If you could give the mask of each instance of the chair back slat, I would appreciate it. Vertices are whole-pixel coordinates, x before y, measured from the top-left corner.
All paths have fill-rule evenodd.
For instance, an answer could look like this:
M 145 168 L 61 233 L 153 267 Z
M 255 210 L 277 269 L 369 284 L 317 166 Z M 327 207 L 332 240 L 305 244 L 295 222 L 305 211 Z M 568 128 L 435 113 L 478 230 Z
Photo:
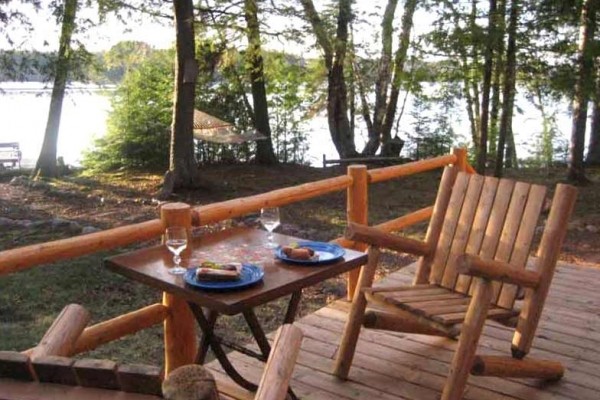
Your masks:
M 459 219 L 462 206 L 464 202 L 470 178 L 469 174 L 460 172 L 457 177 L 453 187 L 451 196 L 445 216 L 441 233 L 437 244 L 430 275 L 430 283 L 436 284 L 440 284 L 442 280 L 444 271 L 450 251 L 451 246 Z
M 444 222 L 446 212 L 451 195 L 453 186 L 459 169 L 456 167 L 445 167 L 438 190 L 432 214 L 425 238 L 425 242 L 432 246 L 437 244 Z M 413 284 L 425 284 L 429 283 L 432 262 L 433 262 L 433 254 L 424 256 L 419 259 L 416 273 Z
M 497 193 L 499 180 L 496 178 L 486 177 L 481 190 L 481 195 L 479 199 L 479 205 L 473 219 L 473 224 L 467 245 L 464 252 L 468 254 L 478 254 L 481 248 L 490 216 L 492 212 L 495 198 Z M 468 293 L 471 282 L 471 276 L 467 275 L 459 275 L 454 286 L 454 290 L 461 293 Z
M 546 196 L 546 187 L 538 185 L 531 185 L 525 208 L 519 224 L 519 229 L 513 247 L 509 262 L 509 264 L 515 268 L 521 269 L 525 269 L 531 248 L 531 246 L 539 218 Z M 498 306 L 510 309 L 513 308 L 518 291 L 518 287 L 512 284 L 504 283 L 495 302 Z
M 448 257 L 441 282 L 442 287 L 453 288 L 458 275 L 457 270 L 457 261 L 458 257 L 464 254 L 469 238 L 480 198 L 480 196 L 484 182 L 484 177 L 480 175 L 470 175 L 469 182 L 462 208 L 460 214 L 450 249 L 450 253 Z
M 492 259 L 502 262 L 509 262 L 522 218 L 531 185 L 523 182 L 516 182 L 513 190 L 505 220 L 502 228 L 502 232 L 497 246 L 495 255 Z M 492 289 L 493 287 L 492 300 L 497 299 L 501 286 L 501 282 L 493 282 Z
M 485 179 L 479 201 L 479 206 L 476 211 L 467 245 L 465 249 L 465 253 L 470 254 L 479 254 L 481 249 L 490 217 L 492 213 L 494 203 L 499 183 L 498 178 L 489 177 L 485 177 Z M 468 275 L 459 275 L 454 289 L 461 293 L 468 293 L 472 278 Z

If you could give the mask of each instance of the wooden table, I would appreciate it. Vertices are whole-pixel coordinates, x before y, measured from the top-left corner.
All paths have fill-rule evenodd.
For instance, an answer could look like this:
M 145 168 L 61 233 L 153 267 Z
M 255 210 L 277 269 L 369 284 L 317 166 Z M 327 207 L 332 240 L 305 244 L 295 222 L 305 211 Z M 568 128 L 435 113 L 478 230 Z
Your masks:
M 221 262 L 245 262 L 259 265 L 264 269 L 265 275 L 262 282 L 250 287 L 239 290 L 226 292 L 204 291 L 186 285 L 182 277 L 173 275 L 168 272 L 168 267 L 172 265 L 172 256 L 164 246 L 160 245 L 131 252 L 106 259 L 105 266 L 110 270 L 147 285 L 178 296 L 187 301 L 203 333 L 195 362 L 202 364 L 210 347 L 226 372 L 241 386 L 250 390 L 256 390 L 256 385 L 243 378 L 235 369 L 228 359 L 221 345 L 226 345 L 263 360 L 267 359 L 270 352 L 270 346 L 252 308 L 285 296 L 292 295 L 282 323 L 293 323 L 303 289 L 366 264 L 367 256 L 363 253 L 347 249 L 344 257 L 332 263 L 308 266 L 289 264 L 273 258 L 273 250 L 265 249 L 264 244 L 267 239 L 267 232 L 248 228 L 234 228 L 223 231 L 207 234 L 193 240 L 191 257 L 184 260 L 183 264 L 192 267 L 206 260 Z M 216 336 L 213 331 L 217 319 L 220 314 L 233 315 L 242 313 L 261 351 L 260 354 L 228 342 Z M 284 245 L 296 242 L 302 239 L 279 234 L 275 234 L 275 242 Z

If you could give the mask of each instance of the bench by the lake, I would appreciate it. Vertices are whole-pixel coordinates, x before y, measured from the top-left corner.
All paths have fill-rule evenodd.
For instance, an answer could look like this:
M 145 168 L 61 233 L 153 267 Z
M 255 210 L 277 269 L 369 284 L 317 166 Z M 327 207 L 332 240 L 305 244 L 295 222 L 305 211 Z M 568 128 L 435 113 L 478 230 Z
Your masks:
M 7 143 L 0 143 L 0 169 L 4 168 L 6 163 L 10 163 L 10 167 L 14 168 L 18 166 L 20 169 L 21 154 L 20 147 L 18 142 L 9 142 Z

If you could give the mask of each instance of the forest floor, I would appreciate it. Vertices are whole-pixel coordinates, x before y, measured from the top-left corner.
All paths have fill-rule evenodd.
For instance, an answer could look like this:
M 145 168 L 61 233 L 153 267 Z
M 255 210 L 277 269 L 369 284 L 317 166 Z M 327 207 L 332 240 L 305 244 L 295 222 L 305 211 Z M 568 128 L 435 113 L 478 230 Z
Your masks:
M 0 251 L 21 246 L 73 236 L 85 230 L 106 229 L 156 218 L 158 214 L 158 203 L 153 197 L 160 187 L 163 178 L 160 174 L 140 173 L 97 174 L 89 176 L 74 174 L 48 182 L 31 182 L 12 171 L 0 172 Z M 102 269 L 102 259 L 116 252 L 103 252 L 97 254 L 34 268 L 0 278 L 0 350 L 22 350 L 34 346 L 63 307 L 69 303 L 80 303 L 91 311 L 93 322 L 99 322 L 159 301 L 160 293 Z M 240 197 L 344 174 L 345 168 L 333 167 L 324 169 L 293 165 L 266 167 L 251 165 L 216 165 L 202 167 L 202 182 L 198 189 L 179 193 L 171 199 L 198 205 Z M 382 222 L 432 204 L 434 200 L 440 175 L 439 171 L 371 185 L 369 193 L 369 219 L 371 224 Z M 342 235 L 345 224 L 345 193 L 341 192 L 281 208 L 282 225 L 277 232 L 313 239 L 326 241 Z M 562 260 L 587 265 L 594 269 L 600 267 L 600 182 L 580 188 L 578 201 L 561 256 Z M 162 328 L 156 327 L 101 347 L 87 355 L 129 362 L 160 363 L 162 359 Z M 304 315 L 345 294 L 344 280 L 341 276 L 304 291 L 299 315 Z M 545 184 L 552 187 L 564 177 L 563 169 L 546 171 L 524 170 L 512 172 L 511 177 Z M 267 329 L 275 329 L 282 317 L 286 299 L 259 308 L 257 313 Z M 249 336 L 240 317 L 227 317 L 217 326 L 220 332 L 245 341 Z M 409 257 L 386 254 L 380 273 L 384 275 L 413 260 Z M 405 234 L 421 238 L 427 225 L 422 224 L 409 229 Z M 589 170 L 589 177 L 596 182 L 600 181 L 600 170 Z M 148 243 L 141 243 L 129 248 L 144 246 Z

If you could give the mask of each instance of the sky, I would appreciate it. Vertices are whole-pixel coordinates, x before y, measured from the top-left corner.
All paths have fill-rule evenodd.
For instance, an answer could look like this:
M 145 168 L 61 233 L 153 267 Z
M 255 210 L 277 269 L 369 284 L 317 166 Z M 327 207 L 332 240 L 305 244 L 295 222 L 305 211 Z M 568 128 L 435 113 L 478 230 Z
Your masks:
M 106 22 L 77 36 L 89 51 L 95 52 L 109 49 L 119 41 L 128 40 L 143 41 L 157 48 L 167 48 L 171 46 L 175 37 L 175 32 L 172 20 L 155 21 L 146 17 L 143 22 L 131 20 L 126 26 L 111 15 Z M 58 47 L 59 32 L 60 28 L 55 17 L 50 15 L 44 9 L 38 12 L 34 11 L 30 5 L 19 5 L 19 10 L 28 16 L 34 31 L 30 33 L 16 25 L 10 27 L 10 34 L 16 46 L 9 45 L 4 35 L 0 35 L 0 49 L 19 48 L 25 50 L 55 51 Z M 358 13 L 375 13 L 373 24 L 379 25 L 383 7 L 388 0 L 372 0 L 370 1 L 356 1 L 353 10 Z M 413 33 L 418 34 L 428 30 L 431 24 L 432 16 L 422 11 L 415 13 Z M 271 41 L 266 47 L 305 55 L 306 49 L 294 44 Z M 98 20 L 95 9 L 85 8 L 78 13 L 78 19 Z M 375 30 L 358 30 L 355 31 L 356 41 L 372 40 L 371 36 Z M 272 18 L 268 22 L 271 28 L 276 28 L 292 23 L 289 18 Z M 402 14 L 402 4 L 399 4 L 396 14 L 396 28 L 400 26 L 399 20 Z M 317 9 L 321 9 L 321 5 L 325 0 L 315 0 Z M 313 43 L 315 38 L 309 38 Z M 49 0 L 41 1 L 45 3 Z M 379 48 L 379 43 L 375 44 Z
M 174 41 L 175 33 L 172 21 L 166 20 L 162 24 L 148 18 L 142 24 L 138 21 L 133 21 L 126 25 L 119 21 L 113 16 L 109 16 L 106 22 L 96 27 L 91 28 L 85 32 L 77 34 L 77 38 L 84 44 L 89 51 L 95 52 L 109 49 L 119 41 L 128 40 L 144 41 L 152 45 L 156 48 L 169 48 Z M 4 35 L 0 35 L 0 49 L 18 48 L 24 50 L 57 51 L 61 26 L 56 23 L 56 18 L 43 9 L 37 12 L 29 5 L 20 5 L 18 10 L 27 15 L 33 29 L 31 33 L 17 24 L 11 25 L 9 33 L 15 45 L 11 45 L 6 39 Z M 94 22 L 98 21 L 96 9 L 83 8 L 77 15 L 78 19 L 89 19 Z

